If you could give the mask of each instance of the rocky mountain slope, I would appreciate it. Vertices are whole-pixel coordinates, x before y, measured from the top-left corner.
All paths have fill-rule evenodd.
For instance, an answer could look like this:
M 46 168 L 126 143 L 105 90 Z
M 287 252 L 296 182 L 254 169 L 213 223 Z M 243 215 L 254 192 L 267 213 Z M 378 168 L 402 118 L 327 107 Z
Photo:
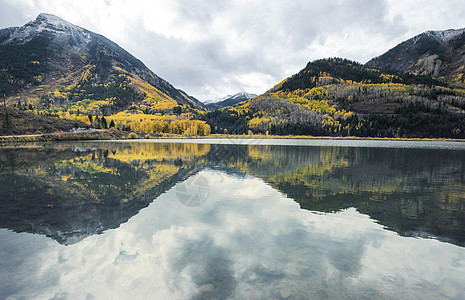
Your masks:
M 89 114 L 100 114 L 107 115 L 133 107 L 148 113 L 170 113 L 175 106 L 181 105 L 204 111 L 204 105 L 156 75 L 139 60 L 113 42 L 102 36 L 72 24 L 58 17 L 47 14 L 40 14 L 35 20 L 20 27 L 13 27 L 0 30 L 0 91 L 5 94 L 9 103 L 15 103 L 19 100 L 24 104 L 31 104 L 40 109 L 47 109 L 66 105 L 67 110 L 79 109 Z M 80 101 L 79 105 L 74 105 Z
M 456 86 L 465 87 L 465 28 L 456 30 L 452 29 L 441 31 L 427 31 L 408 40 L 403 42 L 387 52 L 378 57 L 374 58 L 365 64 L 369 67 L 409 72 L 413 74 L 426 75 L 431 75 L 432 77 L 447 81 Z

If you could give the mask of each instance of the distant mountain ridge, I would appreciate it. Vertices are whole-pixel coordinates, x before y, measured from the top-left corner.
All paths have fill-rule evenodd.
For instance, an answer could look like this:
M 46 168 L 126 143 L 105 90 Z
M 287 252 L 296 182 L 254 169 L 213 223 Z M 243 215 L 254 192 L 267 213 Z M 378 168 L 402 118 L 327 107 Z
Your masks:
M 184 105 L 205 111 L 204 105 L 200 102 L 156 75 L 139 60 L 113 42 L 103 36 L 74 25 L 56 16 L 48 14 L 40 14 L 35 20 L 19 27 L 13 27 L 0 30 L 0 91 L 4 91 L 11 101 L 23 100 L 41 107 L 56 103 L 65 104 L 88 99 L 107 102 L 102 110 L 94 113 L 116 112 L 135 104 L 143 104 L 147 111 L 168 110 L 176 105 Z
M 257 96 L 258 95 L 254 94 L 243 92 L 238 92 L 237 94 L 231 95 L 226 96 L 217 101 L 209 101 L 205 102 L 208 108 L 212 109 L 217 109 L 228 106 L 233 106 L 243 101 L 244 101 L 248 100 Z
M 456 30 L 451 29 L 440 31 L 427 31 L 403 42 L 381 55 L 372 59 L 366 63 L 366 66 L 371 67 L 407 72 L 419 75 L 431 75 L 432 77 L 446 81 L 456 86 L 465 87 L 465 28 Z

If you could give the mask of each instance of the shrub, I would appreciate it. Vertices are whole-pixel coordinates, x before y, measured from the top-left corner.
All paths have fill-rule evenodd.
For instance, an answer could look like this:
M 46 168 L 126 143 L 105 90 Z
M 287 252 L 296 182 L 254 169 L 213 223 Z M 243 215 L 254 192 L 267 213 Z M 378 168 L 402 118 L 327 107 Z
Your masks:
M 129 140 L 130 139 L 138 139 L 139 137 L 136 133 L 132 132 L 128 135 Z

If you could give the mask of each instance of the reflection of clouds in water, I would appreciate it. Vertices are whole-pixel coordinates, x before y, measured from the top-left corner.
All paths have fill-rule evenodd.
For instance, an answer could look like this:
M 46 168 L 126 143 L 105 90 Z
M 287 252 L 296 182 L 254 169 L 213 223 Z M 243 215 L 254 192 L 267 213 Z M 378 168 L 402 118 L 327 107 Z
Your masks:
M 399 237 L 394 232 L 386 231 L 386 236 L 393 242 L 376 245 L 370 243 L 366 245 L 366 255 L 362 267 L 363 271 L 357 279 L 360 282 L 372 280 L 376 278 L 383 278 L 383 288 L 387 290 L 394 290 L 399 289 L 399 285 L 411 288 L 403 290 L 404 298 L 426 299 L 443 298 L 461 299 L 465 292 L 465 283 L 463 275 L 465 271 L 465 249 L 458 246 L 452 245 L 429 239 L 414 239 L 415 243 L 411 243 L 413 238 Z M 454 261 L 461 261 L 462 265 L 454 264 Z M 432 296 L 439 291 L 438 297 Z
M 0 259 L 0 298 L 3 299 L 8 295 L 23 294 L 32 295 L 42 279 L 37 276 L 25 278 L 26 275 L 32 272 L 36 272 L 40 267 L 42 262 L 37 260 L 37 256 L 48 248 L 52 244 L 57 244 L 43 236 L 24 233 L 18 234 L 4 229 L 0 229 Z M 46 279 L 53 285 L 58 284 L 57 275 Z
M 186 241 L 180 256 L 174 259 L 173 267 L 173 271 L 177 273 L 187 272 L 189 276 L 199 289 L 194 298 L 199 299 L 207 298 L 224 299 L 232 296 L 236 287 L 237 282 L 234 276 L 233 265 L 234 262 L 229 258 L 228 251 L 217 245 L 213 241 L 210 237 L 206 236 L 204 238 L 194 241 Z
M 0 247 L 1 253 L 22 249 L 21 240 L 36 251 L 18 251 L 23 260 L 16 262 L 18 268 L 7 267 L 18 272 L 11 275 L 19 283 L 2 286 L 1 290 L 29 298 L 94 298 L 98 299 L 123 298 L 237 298 L 342 298 L 348 295 L 355 298 L 388 297 L 404 295 L 414 298 L 410 291 L 450 296 L 464 291 L 460 275 L 465 271 L 464 249 L 430 240 L 402 238 L 376 224 L 353 208 L 337 214 L 317 214 L 300 209 L 298 203 L 286 198 L 259 179 L 234 177 L 217 171 L 207 170 L 200 173 L 210 182 L 211 194 L 208 202 L 199 207 L 186 207 L 177 201 L 175 187 L 157 199 L 152 204 L 119 228 L 66 247 L 37 236 L 0 232 L 5 241 Z M 424 288 L 442 282 L 446 288 L 431 291 Z M 32 243 L 37 238 L 41 243 Z
M 139 254 L 137 251 L 135 254 L 130 254 L 125 251 L 126 250 L 121 250 L 119 254 L 115 259 L 114 261 L 114 265 L 118 265 L 122 263 L 136 259 Z

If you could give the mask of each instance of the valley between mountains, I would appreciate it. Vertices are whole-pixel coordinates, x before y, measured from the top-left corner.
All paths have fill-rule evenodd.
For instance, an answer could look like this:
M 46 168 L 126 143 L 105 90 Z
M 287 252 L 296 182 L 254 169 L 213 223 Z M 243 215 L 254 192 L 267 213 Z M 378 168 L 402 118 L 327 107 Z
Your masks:
M 364 64 L 340 58 L 327 58 L 310 62 L 301 71 L 277 84 L 262 95 L 240 93 L 217 103 L 205 104 L 156 75 L 139 60 L 107 38 L 72 24 L 54 15 L 40 14 L 36 19 L 20 27 L 0 29 L 0 91 L 3 97 L 0 113 L 0 135 L 44 133 L 69 130 L 76 127 L 105 129 L 114 127 L 113 132 L 134 132 L 133 137 L 153 137 L 171 134 L 187 136 L 207 136 L 212 134 L 267 135 L 344 136 L 392 138 L 465 138 L 465 29 L 426 32 L 404 42 Z

